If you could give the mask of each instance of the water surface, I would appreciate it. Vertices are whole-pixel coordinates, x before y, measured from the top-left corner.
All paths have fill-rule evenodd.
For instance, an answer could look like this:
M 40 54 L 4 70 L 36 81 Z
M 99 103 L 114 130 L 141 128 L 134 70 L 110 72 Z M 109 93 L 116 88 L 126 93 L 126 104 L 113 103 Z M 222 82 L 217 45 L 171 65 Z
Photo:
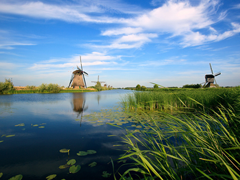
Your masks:
M 3 172 L 2 179 L 7 179 L 18 174 L 22 174 L 24 180 L 29 179 L 46 179 L 47 175 L 57 174 L 56 179 L 111 179 L 114 177 L 102 178 L 102 171 L 112 172 L 111 158 L 116 160 L 123 152 L 120 147 L 113 146 L 120 140 L 119 135 L 123 134 L 121 129 L 106 124 L 103 119 L 98 124 L 91 122 L 83 116 L 94 113 L 99 112 L 103 109 L 111 109 L 120 105 L 121 98 L 127 93 L 131 93 L 131 91 L 123 90 L 113 90 L 97 92 L 49 94 L 26 94 L 0 95 L 0 155 L 1 159 L 0 164 L 0 172 Z M 59 170 L 59 166 L 65 164 L 70 159 L 76 159 L 76 165 L 81 165 L 81 170 L 75 174 L 69 174 L 69 168 Z M 85 156 L 77 156 L 78 151 L 94 150 L 98 153 Z M 64 153 L 60 153 L 59 150 L 64 148 L 70 149 L 70 154 Z M 87 166 L 93 162 L 98 162 L 95 167 Z M 118 135 L 113 137 L 108 137 L 108 135 Z M 9 135 L 16 135 L 11 137 L 6 137 Z M 116 169 L 120 165 L 116 164 Z

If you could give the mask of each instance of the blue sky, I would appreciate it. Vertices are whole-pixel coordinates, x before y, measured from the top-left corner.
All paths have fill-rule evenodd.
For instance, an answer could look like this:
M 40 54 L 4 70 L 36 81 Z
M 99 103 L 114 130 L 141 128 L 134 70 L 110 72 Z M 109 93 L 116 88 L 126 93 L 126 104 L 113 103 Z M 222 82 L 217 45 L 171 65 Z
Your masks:
M 180 87 L 186 84 L 203 83 L 205 74 L 210 73 L 209 63 L 211 63 L 214 73 L 221 72 L 220 76 L 216 77 L 217 83 L 221 86 L 233 86 L 240 85 L 240 1 L 234 0 L 156 0 L 149 1 L 143 0 L 134 1 L 130 0 L 43 0 L 36 1 L 30 0 L 0 0 L 0 81 L 3 82 L 7 78 L 11 78 L 15 86 L 37 85 L 44 83 L 56 83 L 60 85 L 67 86 L 71 77 L 71 73 L 79 63 L 79 56 L 82 56 L 83 69 L 90 74 L 86 78 L 88 86 L 95 85 L 90 81 L 96 81 L 98 76 L 109 85 L 116 87 L 132 87 L 138 84 L 151 87 L 150 81 L 167 87 L 172 86 Z

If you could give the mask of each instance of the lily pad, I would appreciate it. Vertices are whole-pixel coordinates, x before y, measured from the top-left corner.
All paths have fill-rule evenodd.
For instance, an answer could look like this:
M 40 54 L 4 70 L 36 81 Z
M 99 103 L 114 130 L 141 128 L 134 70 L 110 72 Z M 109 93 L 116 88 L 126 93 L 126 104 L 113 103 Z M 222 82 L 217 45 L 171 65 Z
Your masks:
M 73 165 L 77 162 L 76 161 L 75 159 L 72 159 L 68 161 L 67 164 L 68 165 Z
M 39 128 L 45 128 L 45 126 L 39 126 Z
M 53 174 L 46 177 L 47 180 L 51 180 L 55 178 L 57 175 L 55 174 Z
M 80 151 L 76 154 L 79 156 L 86 156 L 88 153 L 84 151 Z
M 139 125 L 137 126 L 135 127 L 137 128 L 141 128 L 143 127 Z
M 88 166 L 93 167 L 97 165 L 97 163 L 95 162 L 90 163 Z
M 34 124 L 33 126 L 36 127 L 34 126 L 38 126 L 38 124 Z
M 67 153 L 71 150 L 69 149 L 63 149 L 59 150 L 61 153 Z
M 74 165 L 69 168 L 69 173 L 77 173 L 81 168 L 81 166 L 79 165 L 76 166 Z
M 0 137 L 2 137 L 6 136 L 6 134 L 4 134 Z
M 4 141 L 2 140 L 0 142 L 1 143 Z
M 93 154 L 98 153 L 94 150 L 87 150 L 87 154 Z
M 70 166 L 66 164 L 65 165 L 61 165 L 60 164 L 59 169 L 65 169 L 69 167 Z
M 12 135 L 8 135 L 5 137 L 12 137 L 16 135 L 14 134 Z
M 17 175 L 13 177 L 12 177 L 8 180 L 20 180 L 24 177 L 20 174 L 18 175 Z
M 3 175 L 3 174 L 1 171 L 0 175 L 0 179 Z
M 112 176 L 111 175 L 111 173 L 107 173 L 107 171 L 103 171 L 103 172 L 102 176 L 107 178 L 108 177 Z
M 15 125 L 16 126 L 26 126 L 24 125 L 26 124 L 23 123 Z

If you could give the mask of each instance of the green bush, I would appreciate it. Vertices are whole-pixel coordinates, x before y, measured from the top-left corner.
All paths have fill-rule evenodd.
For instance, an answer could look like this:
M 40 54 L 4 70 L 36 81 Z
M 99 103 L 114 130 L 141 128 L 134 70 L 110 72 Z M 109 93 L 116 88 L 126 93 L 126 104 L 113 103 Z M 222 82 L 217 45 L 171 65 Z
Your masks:
M 157 84 L 154 84 L 154 88 L 157 89 L 155 88 L 159 88 Z
M 141 86 L 141 90 L 144 91 L 147 89 L 145 86 Z
M 136 90 L 141 90 L 141 86 L 138 84 L 137 83 Z
M 38 88 L 38 91 L 41 93 L 45 92 L 58 93 L 59 93 L 61 89 L 59 85 L 58 84 L 54 84 L 50 83 L 51 84 L 43 84 L 45 83 L 41 84 Z
M 99 82 L 97 82 L 94 88 L 98 90 L 96 91 L 101 91 L 102 89 L 101 83 Z
M 36 88 L 36 86 L 31 86 L 27 85 L 26 88 L 27 89 L 31 89 L 31 90 Z
M 4 84 L 3 82 L 0 82 L 0 94 L 4 94 L 14 90 L 14 88 L 13 84 L 10 79 L 5 79 L 5 80 Z
M 193 84 L 189 85 L 187 84 L 182 87 L 183 88 L 201 88 L 203 86 L 200 84 Z

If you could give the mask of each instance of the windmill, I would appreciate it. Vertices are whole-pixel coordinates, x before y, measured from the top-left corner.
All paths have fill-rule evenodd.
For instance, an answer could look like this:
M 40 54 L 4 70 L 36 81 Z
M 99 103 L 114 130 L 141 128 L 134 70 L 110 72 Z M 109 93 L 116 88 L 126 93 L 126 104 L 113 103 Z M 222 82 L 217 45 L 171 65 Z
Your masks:
M 205 83 L 203 87 L 216 87 L 217 81 L 216 83 L 216 78 L 214 77 L 221 75 L 221 72 L 219 72 L 214 75 L 212 68 L 211 63 L 209 63 L 212 74 L 206 74 L 205 77 Z
M 99 74 L 98 77 L 98 81 L 90 81 L 97 84 L 99 84 L 99 82 L 101 86 L 101 83 L 105 83 L 104 81 L 99 81 Z
M 73 71 L 72 74 L 68 88 L 70 87 L 70 85 L 74 88 L 75 86 L 83 88 L 87 88 L 87 86 L 84 74 L 88 75 L 89 74 L 84 71 L 83 70 L 81 58 L 81 55 L 80 58 L 81 70 L 77 65 L 77 70 Z

